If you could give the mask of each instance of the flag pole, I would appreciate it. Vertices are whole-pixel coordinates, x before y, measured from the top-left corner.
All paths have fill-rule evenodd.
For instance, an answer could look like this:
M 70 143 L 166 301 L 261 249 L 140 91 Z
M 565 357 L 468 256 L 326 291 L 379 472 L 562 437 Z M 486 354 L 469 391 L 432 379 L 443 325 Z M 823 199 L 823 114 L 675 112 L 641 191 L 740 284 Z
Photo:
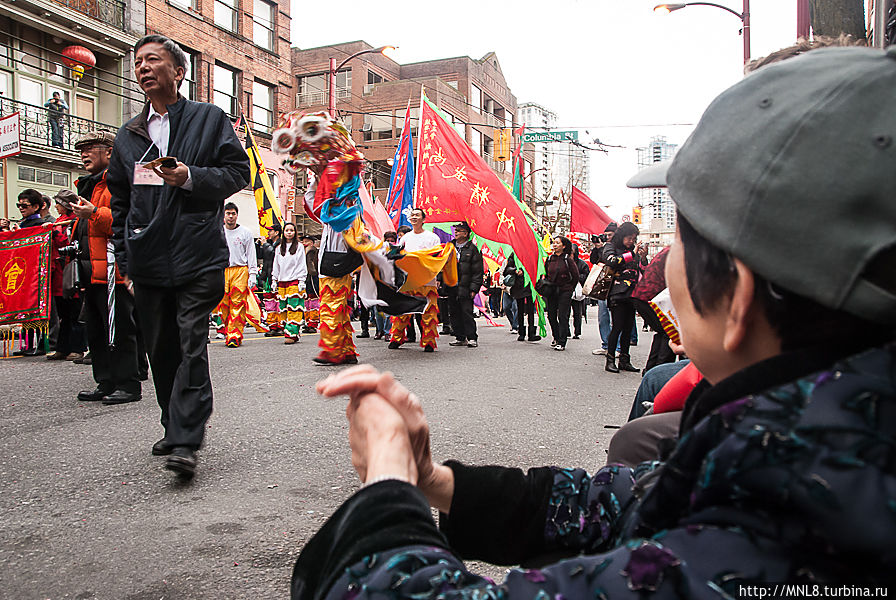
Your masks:
M 9 216 L 8 197 L 8 183 L 9 175 L 8 170 L 7 159 L 4 157 L 2 161 L 2 166 L 4 182 L 4 218 L 8 220 Z
M 418 120 L 417 153 L 415 168 L 415 174 L 414 191 L 413 206 L 415 207 L 419 206 L 418 200 L 420 189 L 420 180 L 422 172 L 421 163 L 422 147 L 421 138 L 421 134 L 423 123 L 423 117 L 424 101 L 425 97 L 424 92 L 424 87 L 421 83 L 420 97 L 419 114 Z

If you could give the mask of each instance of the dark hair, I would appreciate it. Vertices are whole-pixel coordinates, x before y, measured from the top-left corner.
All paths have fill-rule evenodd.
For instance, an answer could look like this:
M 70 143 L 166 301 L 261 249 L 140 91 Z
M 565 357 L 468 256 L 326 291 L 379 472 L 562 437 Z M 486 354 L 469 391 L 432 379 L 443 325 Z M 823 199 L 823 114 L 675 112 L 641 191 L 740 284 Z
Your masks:
M 50 197 L 44 194 L 41 195 L 42 204 L 42 208 L 44 208 L 48 209 L 52 206 L 53 202 Z
M 767 320 L 780 338 L 783 351 L 822 345 L 839 347 L 848 350 L 870 347 L 891 339 L 896 332 L 896 326 L 872 322 L 843 311 L 826 307 L 810 299 L 784 289 L 753 271 L 755 296 L 763 308 Z M 687 289 L 695 309 L 701 315 L 715 307 L 723 299 L 730 296 L 736 282 L 736 270 L 733 255 L 714 246 L 691 226 L 685 217 L 679 212 L 677 216 L 678 230 L 684 254 Z
M 282 256 L 285 256 L 287 248 L 287 240 L 285 234 L 285 228 L 291 226 L 297 232 L 290 244 L 289 251 L 292 256 L 296 253 L 299 243 L 299 237 L 296 225 L 292 222 L 287 222 L 283 227 L 283 235 L 279 244 L 280 252 Z
M 152 34 L 143 37 L 134 45 L 134 55 L 143 46 L 150 43 L 158 43 L 167 51 L 172 58 L 175 67 L 183 68 L 186 74 L 188 62 L 187 56 L 177 43 L 170 39 L 164 36 L 156 34 Z M 176 83 L 179 88 L 185 77 Z
M 470 225 L 467 222 L 463 221 L 465 222 L 461 222 L 454 226 L 455 231 L 456 229 L 462 229 L 468 232 L 472 232 Z
M 22 191 L 18 196 L 18 200 L 25 200 L 32 206 L 36 206 L 41 207 L 43 204 L 43 196 L 41 193 L 34 189 L 29 188 Z
M 424 221 L 427 215 L 424 209 L 417 207 L 413 207 L 408 214 L 409 214 L 415 211 L 419 211 L 423 215 L 424 219 Z
M 412 228 L 406 225 L 401 225 L 397 230 L 397 234 L 405 234 L 412 231 Z
M 231 210 L 235 210 L 238 214 L 239 212 L 238 206 L 234 202 L 229 202 L 224 205 L 224 211 Z
M 572 243 L 569 239 L 564 236 L 557 236 L 560 240 L 564 248 L 564 254 L 572 254 Z
M 624 222 L 615 231 L 610 241 L 616 248 L 623 248 L 623 239 L 632 235 L 638 236 L 640 232 L 637 226 L 630 222 Z
M 391 241 L 397 241 L 397 232 L 393 231 L 387 231 L 383 233 L 383 238 L 385 241 L 388 237 Z

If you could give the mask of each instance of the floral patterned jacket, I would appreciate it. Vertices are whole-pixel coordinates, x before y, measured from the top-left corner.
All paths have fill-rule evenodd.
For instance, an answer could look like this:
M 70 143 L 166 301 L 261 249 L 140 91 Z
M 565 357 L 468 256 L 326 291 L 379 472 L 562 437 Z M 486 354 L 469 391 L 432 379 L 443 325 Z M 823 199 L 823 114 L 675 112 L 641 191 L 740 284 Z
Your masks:
M 497 467 L 469 467 L 449 462 L 457 481 L 450 515 L 441 515 L 439 531 L 424 498 L 412 485 L 390 480 L 365 487 L 345 502 L 302 551 L 293 571 L 293 599 L 427 598 L 559 600 L 577 598 L 729 598 L 743 596 L 741 586 L 759 582 L 892 582 L 896 563 L 896 343 L 835 361 L 828 361 L 823 350 L 779 356 L 749 368 L 712 387 L 696 389 L 686 407 L 681 438 L 666 462 L 641 465 L 636 470 L 610 465 L 591 475 L 580 469 L 538 468 L 527 472 Z M 474 558 L 498 564 L 553 563 L 544 568 L 512 569 L 501 584 L 469 572 L 461 560 Z

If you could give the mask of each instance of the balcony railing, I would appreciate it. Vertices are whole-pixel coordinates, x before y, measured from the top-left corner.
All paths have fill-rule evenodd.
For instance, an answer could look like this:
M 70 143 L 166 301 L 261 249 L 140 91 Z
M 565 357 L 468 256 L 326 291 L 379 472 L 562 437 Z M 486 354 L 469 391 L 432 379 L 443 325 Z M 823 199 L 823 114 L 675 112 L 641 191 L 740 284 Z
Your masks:
M 53 150 L 57 149 L 62 150 L 74 151 L 74 143 L 82 136 L 89 132 L 103 130 L 115 133 L 118 129 L 117 125 L 108 124 L 66 114 L 57 120 L 50 119 L 49 112 L 46 108 L 11 99 L 4 98 L 0 100 L 0 115 L 5 116 L 18 111 L 20 115 L 21 143 Z
M 123 31 L 129 31 L 126 22 L 125 4 L 123 0 L 53 0 L 56 2 L 89 16 L 94 18 Z
M 297 106 L 319 105 L 323 105 L 327 104 L 328 94 L 324 91 L 319 92 L 299 93 L 296 96 Z M 351 91 L 349 88 L 341 87 L 337 87 L 335 94 L 336 99 L 345 99 L 351 97 Z

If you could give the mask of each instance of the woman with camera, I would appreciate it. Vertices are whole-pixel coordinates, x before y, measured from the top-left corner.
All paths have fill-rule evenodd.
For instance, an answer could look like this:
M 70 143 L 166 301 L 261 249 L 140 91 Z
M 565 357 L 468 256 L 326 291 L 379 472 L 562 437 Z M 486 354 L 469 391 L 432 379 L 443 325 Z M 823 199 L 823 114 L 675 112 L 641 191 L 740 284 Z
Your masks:
M 558 236 L 553 239 L 552 244 L 553 253 L 545 260 L 545 280 L 549 284 L 543 293 L 546 303 L 547 313 L 553 339 L 552 346 L 554 350 L 561 351 L 565 350 L 567 338 L 569 318 L 572 299 L 571 295 L 579 279 L 578 267 L 571 256 L 573 246 L 570 240 L 563 236 Z
M 611 315 L 612 327 L 608 341 L 605 370 L 612 373 L 623 371 L 639 372 L 631 363 L 629 350 L 635 317 L 635 308 L 631 297 L 634 285 L 638 282 L 642 271 L 642 265 L 646 265 L 647 244 L 637 243 L 639 228 L 630 222 L 624 222 L 616 231 L 611 239 L 602 249 L 601 260 L 615 271 L 607 301 Z M 619 363 L 617 367 L 615 358 L 617 343 L 619 348 Z

